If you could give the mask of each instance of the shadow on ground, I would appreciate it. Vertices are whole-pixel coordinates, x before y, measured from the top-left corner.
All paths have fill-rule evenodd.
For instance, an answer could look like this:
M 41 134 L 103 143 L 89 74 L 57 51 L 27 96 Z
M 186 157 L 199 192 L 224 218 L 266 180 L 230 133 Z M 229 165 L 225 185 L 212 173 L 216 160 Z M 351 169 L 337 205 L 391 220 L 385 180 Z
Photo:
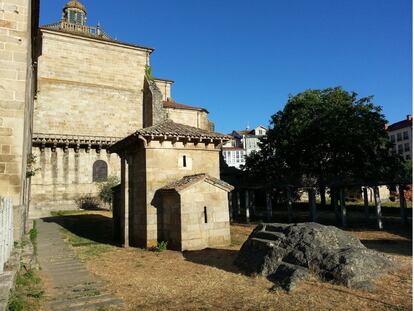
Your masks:
M 78 236 L 101 244 L 118 245 L 113 238 L 113 223 L 112 218 L 97 214 L 83 214 L 79 215 L 72 215 L 58 216 L 43 218 L 44 222 L 51 222 L 56 223 L 65 229 L 74 234 Z
M 212 248 L 208 248 L 203 250 L 197 251 L 184 251 L 183 255 L 185 259 L 191 262 L 217 268 L 228 272 L 237 273 L 243 273 L 239 268 L 233 264 L 239 250 L 221 249 Z
M 375 250 L 381 252 L 391 254 L 407 256 L 412 256 L 412 240 L 400 240 L 380 239 L 375 240 L 360 240 L 367 248 Z

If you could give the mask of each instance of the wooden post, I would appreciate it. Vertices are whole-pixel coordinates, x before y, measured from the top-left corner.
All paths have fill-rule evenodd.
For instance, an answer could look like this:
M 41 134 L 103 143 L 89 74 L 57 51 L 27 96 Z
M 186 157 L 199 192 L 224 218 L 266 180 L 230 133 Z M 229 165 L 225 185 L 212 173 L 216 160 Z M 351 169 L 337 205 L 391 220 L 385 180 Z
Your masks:
M 249 195 L 249 191 L 247 188 L 245 191 L 245 209 L 246 223 L 250 223 L 250 206 Z
M 121 220 L 120 218 L 121 232 L 121 242 L 124 247 L 129 247 L 129 181 L 128 174 L 129 176 L 128 164 L 125 158 L 121 158 L 121 203 L 120 214 Z
M 340 191 L 340 209 L 341 221 L 342 227 L 346 227 L 347 225 L 347 214 L 345 202 L 345 192 L 343 188 L 341 188 Z
M 404 194 L 404 187 L 403 185 L 399 185 L 399 196 L 400 202 L 401 216 L 401 220 L 403 224 L 408 224 L 407 213 L 406 209 L 407 205 L 406 204 L 406 200 Z
M 288 220 L 290 224 L 292 222 L 294 217 L 293 213 L 292 200 L 291 196 L 291 192 L 290 188 L 287 188 L 287 199 L 288 215 Z
M 368 199 L 369 201 L 368 195 L 368 191 L 367 187 L 363 187 L 364 204 L 364 210 L 365 218 L 368 223 L 369 219 L 369 204 Z
M 241 204 L 240 193 L 238 190 L 236 194 L 237 196 L 237 217 L 239 218 L 241 214 Z
M 315 191 L 312 187 L 312 189 L 308 190 L 308 197 L 310 213 L 310 219 L 312 222 L 316 222 L 317 221 L 316 208 L 316 202 Z
M 267 213 L 267 217 L 268 221 L 271 221 L 273 215 L 272 214 L 272 200 L 270 191 L 267 191 L 266 194 L 266 201 Z
M 232 222 L 233 222 L 233 206 L 232 208 L 233 203 L 232 196 L 233 198 L 232 192 L 229 192 L 228 195 L 229 212 L 229 221 Z
M 381 204 L 379 189 L 377 186 L 375 187 L 374 188 L 374 196 L 376 209 L 377 223 L 379 229 L 383 229 L 382 219 Z

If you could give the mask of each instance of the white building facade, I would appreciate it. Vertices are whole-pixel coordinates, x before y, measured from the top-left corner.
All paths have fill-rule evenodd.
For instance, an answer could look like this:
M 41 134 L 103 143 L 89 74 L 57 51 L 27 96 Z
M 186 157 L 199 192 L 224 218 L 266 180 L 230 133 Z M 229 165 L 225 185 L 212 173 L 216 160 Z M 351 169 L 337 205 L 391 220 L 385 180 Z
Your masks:
M 387 129 L 391 142 L 394 143 L 393 152 L 400 154 L 405 160 L 412 160 L 412 115 L 407 115 L 406 119 L 395 123 L 388 126 Z
M 232 139 L 225 144 L 222 148 L 223 157 L 228 166 L 233 167 L 240 169 L 245 163 L 245 157 L 251 154 L 251 152 L 260 150 L 259 143 L 262 136 L 266 135 L 268 129 L 262 126 L 258 126 L 253 129 L 249 129 L 238 131 L 234 131 L 231 133 Z

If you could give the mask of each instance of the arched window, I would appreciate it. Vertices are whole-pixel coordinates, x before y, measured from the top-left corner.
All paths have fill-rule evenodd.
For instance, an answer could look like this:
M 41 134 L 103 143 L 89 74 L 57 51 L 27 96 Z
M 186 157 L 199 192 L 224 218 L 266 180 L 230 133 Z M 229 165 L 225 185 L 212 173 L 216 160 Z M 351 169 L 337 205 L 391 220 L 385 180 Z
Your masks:
M 108 167 L 106 162 L 102 160 L 98 160 L 94 162 L 93 167 L 93 182 L 102 182 L 107 180 L 108 174 Z

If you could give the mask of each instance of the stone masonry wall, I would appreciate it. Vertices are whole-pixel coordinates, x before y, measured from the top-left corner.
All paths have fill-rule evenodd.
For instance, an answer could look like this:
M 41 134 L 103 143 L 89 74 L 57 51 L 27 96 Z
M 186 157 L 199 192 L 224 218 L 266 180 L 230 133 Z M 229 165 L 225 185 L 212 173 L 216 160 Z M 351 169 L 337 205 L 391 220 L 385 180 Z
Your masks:
M 25 198 L 26 188 L 26 159 L 30 141 L 30 134 L 29 130 L 32 93 L 32 88 L 31 31 L 32 0 L 10 0 L 4 1 L 0 0 L 0 196 L 11 197 L 15 208 L 15 230 L 14 235 L 17 240 L 22 233 L 27 206 Z
M 201 173 L 206 173 L 213 177 L 219 178 L 219 150 L 215 149 L 213 144 L 201 144 L 195 145 L 189 142 L 185 147 L 181 142 L 177 142 L 173 148 L 171 141 L 165 141 L 161 144 L 158 140 L 150 142 L 145 150 L 146 154 L 146 206 L 141 205 L 136 208 L 134 203 L 134 210 L 146 210 L 146 214 L 147 230 L 146 234 L 147 246 L 153 246 L 157 241 L 158 236 L 157 227 L 157 210 L 156 205 L 159 204 L 155 196 L 157 190 L 169 183 L 185 176 Z M 185 154 L 187 167 L 183 167 L 183 158 Z M 143 224 L 136 224 L 138 226 Z
M 34 133 L 69 134 L 124 137 L 143 125 L 142 114 L 144 77 L 148 51 L 131 47 L 124 47 L 114 44 L 46 30 L 42 30 L 42 55 L 39 59 L 38 78 L 38 95 L 35 103 L 34 124 Z
M 210 123 L 208 119 L 208 113 L 203 111 L 184 109 L 164 108 L 166 112 L 168 118 L 175 122 L 207 130 L 211 130 Z
M 92 149 L 88 152 L 84 149 L 80 149 L 77 154 L 73 148 L 68 148 L 66 152 L 61 148 L 57 148 L 53 152 L 51 148 L 45 148 L 42 150 L 38 147 L 33 147 L 33 153 L 37 158 L 36 168 L 40 169 L 32 179 L 31 188 L 31 205 L 30 216 L 34 218 L 47 215 L 54 210 L 72 210 L 77 208 L 75 200 L 81 196 L 89 194 L 93 195 L 97 195 L 97 187 L 92 178 L 93 166 L 94 162 L 98 160 L 104 160 L 108 165 L 108 176 L 114 175 L 120 177 L 120 158 L 115 154 L 110 154 L 104 149 L 97 153 L 96 149 Z
M 190 188 L 181 192 L 181 210 L 182 250 L 189 250 L 202 249 L 208 247 L 212 247 L 225 246 L 230 244 L 230 228 L 228 204 L 228 195 L 227 191 L 205 182 L 197 184 Z M 206 207 L 207 215 L 207 223 L 205 223 L 204 212 L 204 207 Z

